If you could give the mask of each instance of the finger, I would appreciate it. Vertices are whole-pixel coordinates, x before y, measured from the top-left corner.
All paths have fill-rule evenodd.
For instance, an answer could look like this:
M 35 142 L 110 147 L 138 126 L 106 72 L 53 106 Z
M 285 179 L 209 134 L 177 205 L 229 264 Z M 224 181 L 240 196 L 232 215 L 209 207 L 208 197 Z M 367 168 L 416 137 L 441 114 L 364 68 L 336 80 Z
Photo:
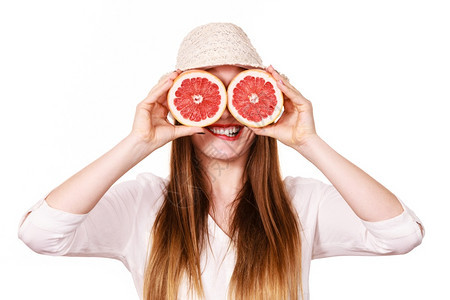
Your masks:
M 172 77 L 172 79 L 175 79 L 178 75 L 182 73 L 183 72 L 179 69 L 176 70 L 171 72 L 169 72 L 167 73 L 162 76 L 161 77 L 158 82 L 158 83 L 163 82 L 169 78 Z M 176 74 L 176 75 L 173 74 L 177 73 Z
M 292 103 L 300 105 L 303 104 L 307 104 L 308 102 L 308 100 L 303 97 L 295 88 L 292 88 L 286 85 L 280 80 L 278 82 L 277 80 L 277 85 L 282 92 L 289 98 Z
M 289 87 L 294 90 L 300 94 L 301 93 L 297 90 L 295 88 L 290 82 L 288 78 L 284 75 L 283 75 L 278 72 L 271 66 L 270 67 L 271 73 L 274 78 L 275 78 L 277 82 L 281 82 L 282 83 L 286 86 Z
M 179 137 L 192 135 L 198 133 L 203 134 L 205 133 L 203 128 L 201 127 L 195 127 L 179 125 L 176 125 L 175 128 L 174 138 L 178 138 Z
M 277 82 L 277 86 L 281 87 L 280 86 L 280 84 L 281 84 L 292 90 L 292 92 L 302 98 L 302 99 L 299 100 L 307 100 L 289 81 L 286 76 L 283 75 L 274 69 L 272 65 L 270 65 L 267 69 L 267 71 L 271 73 L 274 78 L 275 78 Z
M 157 102 L 168 108 L 167 103 L 167 93 L 173 85 L 175 80 L 182 72 L 180 69 L 178 69 L 173 72 L 167 77 L 167 81 L 165 83 L 162 87 L 162 91 L 160 91 L 159 98 L 158 96 Z
M 283 105 L 286 112 L 291 112 L 295 110 L 294 104 L 293 104 L 291 99 L 286 96 L 284 97 L 284 101 Z
M 284 95 L 288 97 L 291 102 L 291 103 L 299 105 L 306 105 L 310 104 L 310 101 L 303 96 L 300 92 L 291 85 L 289 83 L 285 84 L 286 83 L 282 80 L 277 80 L 277 87 L 282 91 Z
M 160 118 L 165 119 L 166 119 L 169 111 L 168 107 L 159 103 L 156 103 L 154 107 L 153 112 L 152 114 Z
M 272 65 L 269 65 L 266 69 L 266 71 L 270 73 L 273 76 L 277 83 L 277 86 L 282 90 L 285 95 L 292 98 L 292 96 L 299 96 L 294 94 L 297 93 L 301 95 L 290 83 L 286 76 L 281 75 L 278 71 L 276 71 Z M 286 92 L 284 92 L 288 90 L 285 88 L 290 88 L 291 91 Z M 283 90 L 282 88 L 280 85 L 283 85 Z
M 169 110 L 168 102 L 166 101 L 159 101 L 161 102 L 157 102 L 166 109 Z
M 277 71 L 276 71 L 272 65 L 269 65 L 266 69 L 274 78 L 277 82 L 277 86 L 281 89 L 285 95 L 289 97 L 288 94 L 292 97 L 292 96 L 296 96 L 301 95 L 299 96 L 303 97 L 300 92 L 293 87 L 286 76 L 281 74 Z M 293 91 L 291 92 L 286 93 L 286 88 L 282 89 L 280 86 L 280 84 L 284 85 L 285 87 L 289 88 Z
M 290 82 L 286 75 L 279 73 L 271 64 L 267 69 L 268 72 L 278 81 L 278 80 L 282 80 L 285 84 L 286 85 L 290 85 Z
M 173 71 L 175 72 L 170 73 L 158 82 L 152 89 L 147 96 L 142 102 L 145 104 L 152 104 L 156 102 L 163 103 L 165 100 L 168 91 L 173 84 L 175 77 L 176 79 L 179 73 L 177 71 Z
M 253 131 L 256 135 L 267 136 L 275 138 L 275 128 L 276 124 L 272 124 L 264 127 L 246 127 Z

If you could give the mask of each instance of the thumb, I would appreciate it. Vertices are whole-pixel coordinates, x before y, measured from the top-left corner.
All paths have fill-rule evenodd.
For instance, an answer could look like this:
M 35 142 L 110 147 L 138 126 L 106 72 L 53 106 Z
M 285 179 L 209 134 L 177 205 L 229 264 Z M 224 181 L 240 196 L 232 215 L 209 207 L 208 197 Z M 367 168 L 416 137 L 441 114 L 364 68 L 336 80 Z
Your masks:
M 203 128 L 199 127 L 195 127 L 180 125 L 176 125 L 175 128 L 175 138 L 191 135 L 198 133 L 202 133 L 203 134 L 205 133 Z
M 257 135 L 273 137 L 274 139 L 275 135 L 275 131 L 274 124 L 269 125 L 264 127 L 247 127 L 250 129 Z

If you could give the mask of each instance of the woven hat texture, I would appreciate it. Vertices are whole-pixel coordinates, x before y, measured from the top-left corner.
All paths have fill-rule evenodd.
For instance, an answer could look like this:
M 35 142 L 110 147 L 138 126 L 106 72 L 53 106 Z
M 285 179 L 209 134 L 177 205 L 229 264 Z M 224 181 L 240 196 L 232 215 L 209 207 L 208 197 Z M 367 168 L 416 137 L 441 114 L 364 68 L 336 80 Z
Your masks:
M 257 68 L 265 68 L 259 55 L 246 34 L 239 26 L 231 23 L 209 23 L 195 28 L 187 34 L 180 46 L 177 57 L 176 69 L 185 70 L 198 68 L 209 67 L 220 65 L 232 65 L 247 66 Z

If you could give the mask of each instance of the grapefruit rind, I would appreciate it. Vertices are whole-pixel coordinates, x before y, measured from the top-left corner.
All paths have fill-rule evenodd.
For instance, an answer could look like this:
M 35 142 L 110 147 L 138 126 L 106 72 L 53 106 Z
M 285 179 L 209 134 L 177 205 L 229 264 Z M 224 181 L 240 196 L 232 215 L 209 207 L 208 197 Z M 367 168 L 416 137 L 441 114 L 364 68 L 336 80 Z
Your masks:
M 228 98 L 227 101 L 227 105 L 230 112 L 239 122 L 247 126 L 252 127 L 263 127 L 268 125 L 272 123 L 277 120 L 283 110 L 283 102 L 284 100 L 282 91 L 278 87 L 275 80 L 271 74 L 263 70 L 259 69 L 250 69 L 245 71 L 241 72 L 234 77 L 228 86 L 227 93 Z M 233 91 L 239 82 L 241 82 L 246 76 L 250 76 L 262 78 L 267 82 L 270 82 L 273 86 L 275 94 L 277 100 L 277 104 L 272 114 L 261 120 L 257 122 L 252 121 L 245 118 L 239 113 L 232 103 L 233 97 Z
M 182 124 L 188 126 L 205 127 L 217 121 L 221 116 L 226 108 L 227 102 L 227 92 L 225 87 L 220 79 L 214 75 L 206 71 L 200 70 L 189 70 L 180 74 L 174 81 L 173 85 L 169 90 L 167 95 L 167 99 L 168 107 L 173 118 Z M 214 115 L 213 117 L 208 117 L 200 121 L 193 121 L 186 118 L 181 115 L 179 111 L 175 106 L 174 101 L 176 97 L 175 93 L 181 86 L 184 80 L 198 77 L 203 78 L 207 78 L 211 82 L 217 84 L 221 98 L 218 111 Z

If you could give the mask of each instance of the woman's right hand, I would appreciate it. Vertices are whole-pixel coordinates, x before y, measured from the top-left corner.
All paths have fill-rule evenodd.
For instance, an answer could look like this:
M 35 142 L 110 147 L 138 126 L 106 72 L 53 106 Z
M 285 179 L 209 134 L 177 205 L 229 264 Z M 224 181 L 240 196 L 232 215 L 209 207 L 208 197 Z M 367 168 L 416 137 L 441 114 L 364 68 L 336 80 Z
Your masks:
M 151 90 L 145 99 L 137 105 L 133 126 L 130 135 L 137 139 L 141 143 L 145 144 L 152 151 L 179 137 L 190 135 L 205 131 L 200 127 L 192 127 L 181 125 L 172 125 L 167 118 L 169 110 L 167 104 L 167 95 L 168 91 L 173 84 L 174 80 L 182 71 L 178 70 L 164 76 Z

